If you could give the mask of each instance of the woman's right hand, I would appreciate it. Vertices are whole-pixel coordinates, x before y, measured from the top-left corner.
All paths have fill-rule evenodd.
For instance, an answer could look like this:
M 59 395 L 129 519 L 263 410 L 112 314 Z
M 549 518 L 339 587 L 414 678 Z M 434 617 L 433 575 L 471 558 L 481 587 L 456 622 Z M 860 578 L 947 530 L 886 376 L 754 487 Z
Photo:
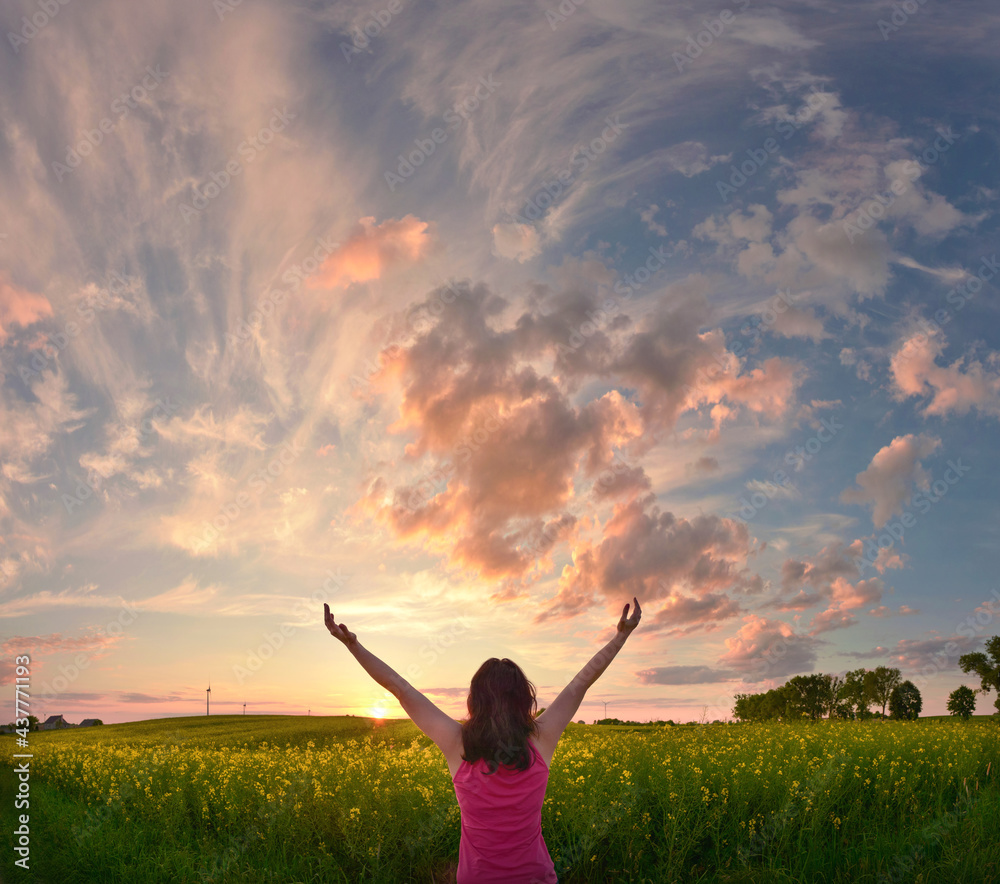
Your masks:
M 633 597 L 634 609 L 632 615 L 628 617 L 629 604 L 625 604 L 622 615 L 617 625 L 617 634 L 626 639 L 630 633 L 637 627 L 641 618 L 641 608 L 637 598 Z

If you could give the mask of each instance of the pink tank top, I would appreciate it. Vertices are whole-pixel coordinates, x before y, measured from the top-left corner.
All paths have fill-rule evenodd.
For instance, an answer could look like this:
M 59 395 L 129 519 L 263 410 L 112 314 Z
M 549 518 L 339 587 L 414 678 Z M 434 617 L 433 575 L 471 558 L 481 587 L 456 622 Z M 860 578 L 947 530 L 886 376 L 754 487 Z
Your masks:
M 463 760 L 453 780 L 461 815 L 461 835 L 456 884 L 557 884 L 558 879 L 541 831 L 541 811 L 550 770 L 529 738 L 532 762 L 525 771 L 499 766 L 494 774 L 486 774 L 489 768 L 485 759 L 479 759 L 474 765 Z

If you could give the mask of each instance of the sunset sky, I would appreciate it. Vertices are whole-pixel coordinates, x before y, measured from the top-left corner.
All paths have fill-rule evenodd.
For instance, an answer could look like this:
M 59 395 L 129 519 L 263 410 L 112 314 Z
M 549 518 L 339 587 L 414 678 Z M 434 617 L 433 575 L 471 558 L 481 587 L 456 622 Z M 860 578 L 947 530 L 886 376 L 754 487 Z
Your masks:
M 59 0 L 13 0 L 0 10 L 0 308 L 0 670 L 9 684 L 16 654 L 31 654 L 33 712 L 112 722 L 203 713 L 209 681 L 214 712 L 404 715 L 322 625 L 323 602 L 374 652 L 459 719 L 471 676 L 487 656 L 511 657 L 525 669 L 543 707 L 611 636 L 624 604 L 639 597 L 644 619 L 577 716 L 679 720 L 726 718 L 736 692 L 767 690 L 797 674 L 896 665 L 924 691 L 924 714 L 944 714 L 948 692 L 979 680 L 958 670 L 958 658 L 1000 631 L 1000 316 L 997 9 L 992 1 L 943 2 L 587 0 L 324 2 L 320 0 Z

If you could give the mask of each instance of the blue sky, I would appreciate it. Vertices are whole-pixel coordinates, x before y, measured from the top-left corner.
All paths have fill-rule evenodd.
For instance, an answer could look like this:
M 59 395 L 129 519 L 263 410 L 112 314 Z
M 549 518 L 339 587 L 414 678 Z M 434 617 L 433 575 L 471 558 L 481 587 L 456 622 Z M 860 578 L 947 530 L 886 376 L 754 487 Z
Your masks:
M 611 635 L 624 603 L 639 597 L 644 621 L 580 711 L 643 719 L 725 717 L 735 693 L 769 688 L 796 674 L 894 664 L 923 688 L 926 713 L 943 713 L 946 694 L 965 681 L 956 661 L 1000 629 L 996 455 L 1000 404 L 997 238 L 997 12 L 985 2 L 652 3 L 456 3 L 126 2 L 66 3 L 53 15 L 29 1 L 3 9 L 0 91 L 0 599 L 5 657 L 29 652 L 42 711 L 111 721 L 199 713 L 209 679 L 216 711 L 403 714 L 322 627 L 324 600 L 366 645 L 457 718 L 472 674 L 486 656 L 509 656 L 523 665 L 545 705 Z

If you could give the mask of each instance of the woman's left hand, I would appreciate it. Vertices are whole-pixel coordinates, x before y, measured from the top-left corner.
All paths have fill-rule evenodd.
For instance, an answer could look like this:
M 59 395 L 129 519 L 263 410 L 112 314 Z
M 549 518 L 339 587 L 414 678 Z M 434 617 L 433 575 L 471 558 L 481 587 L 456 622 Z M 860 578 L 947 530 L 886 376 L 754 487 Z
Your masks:
M 357 644 L 357 635 L 349 631 L 345 623 L 336 624 L 333 615 L 329 609 L 329 605 L 324 603 L 324 621 L 330 633 L 340 640 L 349 648 Z

